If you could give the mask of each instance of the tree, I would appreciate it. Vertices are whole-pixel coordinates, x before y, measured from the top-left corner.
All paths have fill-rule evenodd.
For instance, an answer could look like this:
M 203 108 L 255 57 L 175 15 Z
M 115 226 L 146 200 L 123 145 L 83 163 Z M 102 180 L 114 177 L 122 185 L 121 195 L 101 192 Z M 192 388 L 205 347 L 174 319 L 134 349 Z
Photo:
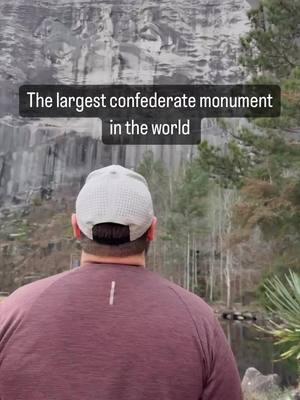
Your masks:
M 147 181 L 155 206 L 156 212 L 159 216 L 163 216 L 168 208 L 170 208 L 170 202 L 171 178 L 168 173 L 162 161 L 154 159 L 154 155 L 152 151 L 146 151 L 143 156 L 143 158 L 137 168 L 137 172 L 144 176 Z
M 199 162 L 217 184 L 224 190 L 237 189 L 239 193 L 239 202 L 235 204 L 230 223 L 232 228 L 230 243 L 233 252 L 244 243 L 251 240 L 252 232 L 259 232 L 261 239 L 269 250 L 269 258 L 263 257 L 258 264 L 271 273 L 284 273 L 290 268 L 297 270 L 299 266 L 300 248 L 300 199 L 299 195 L 300 175 L 300 27 L 300 9 L 298 0 L 262 0 L 258 7 L 249 13 L 250 31 L 241 41 L 242 47 L 241 62 L 250 74 L 252 83 L 273 83 L 280 84 L 282 91 L 282 113 L 280 118 L 252 120 L 238 131 L 222 121 L 221 124 L 231 139 L 226 148 L 216 148 L 205 142 L 199 146 Z
M 281 358 L 285 359 L 290 358 L 296 358 L 299 362 L 300 358 L 300 276 L 290 271 L 282 280 L 277 276 L 274 277 L 266 282 L 265 287 L 266 296 L 268 301 L 268 310 L 275 313 L 280 322 L 271 320 L 268 327 L 269 328 L 262 329 L 273 336 L 276 344 L 284 348 L 284 349 L 281 353 Z
M 167 234 L 172 243 L 181 243 L 184 248 L 185 259 L 184 264 L 184 280 L 183 285 L 188 289 L 195 291 L 198 286 L 198 274 L 204 271 L 197 271 L 200 267 L 200 250 L 199 246 L 202 236 L 207 233 L 207 224 L 205 219 L 207 208 L 207 197 L 209 189 L 209 183 L 208 176 L 197 162 L 191 161 L 178 176 L 174 184 L 175 189 L 173 193 L 172 206 L 168 216 L 166 227 Z M 177 250 L 182 251 L 182 247 Z
M 300 19 L 300 9 L 298 0 L 262 0 L 258 7 L 249 12 L 248 14 L 251 27 L 250 32 L 241 39 L 242 50 L 241 63 L 245 67 L 255 76 L 263 74 L 268 74 L 280 79 L 285 78 L 296 68 L 300 66 L 300 27 L 299 23 Z
M 154 159 L 154 155 L 152 151 L 145 151 L 143 158 L 137 168 L 137 172 L 144 176 L 148 184 L 152 196 L 155 213 L 158 219 L 159 227 L 159 239 L 153 243 L 152 250 L 149 255 L 150 263 L 154 270 L 158 270 L 168 276 L 168 271 L 166 271 L 165 261 L 166 255 L 166 245 L 164 240 L 166 233 L 165 227 L 171 202 L 171 194 L 172 178 L 168 173 L 162 161 Z
M 198 251 L 200 238 L 206 227 L 204 219 L 206 207 L 206 199 L 208 191 L 208 176 L 202 170 L 198 163 L 191 162 L 187 164 L 175 174 L 168 174 L 162 162 L 155 160 L 152 152 L 146 152 L 137 170 L 146 178 L 153 198 L 154 207 L 159 223 L 159 232 L 158 239 L 154 244 L 150 253 L 150 264 L 155 269 L 159 269 L 164 275 L 182 285 L 189 290 L 196 291 L 198 284 L 198 278 L 199 256 Z

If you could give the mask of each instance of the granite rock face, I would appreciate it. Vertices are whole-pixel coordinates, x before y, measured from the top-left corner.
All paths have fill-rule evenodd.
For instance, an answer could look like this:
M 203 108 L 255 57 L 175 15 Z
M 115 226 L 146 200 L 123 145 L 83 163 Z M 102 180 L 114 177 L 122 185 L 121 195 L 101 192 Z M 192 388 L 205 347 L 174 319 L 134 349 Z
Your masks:
M 18 117 L 18 87 L 25 83 L 101 84 L 134 83 L 144 84 L 199 83 L 243 83 L 245 75 L 238 65 L 239 47 L 239 38 L 247 29 L 247 11 L 253 2 L 238 0 L 187 0 L 139 1 L 133 0 L 105 1 L 76 1 L 62 2 L 58 0 L 2 0 L 0 7 L 0 204 L 28 196 L 29 192 L 41 187 L 55 188 L 60 185 L 70 185 L 83 179 L 90 170 L 114 162 L 133 167 L 139 162 L 145 150 L 145 146 L 106 146 L 101 143 L 101 125 L 99 119 L 84 119 L 78 120 L 54 119 L 29 120 Z M 156 158 L 162 158 L 170 168 L 176 167 L 182 160 L 191 156 L 193 149 L 188 146 L 152 146 Z M 215 140 L 222 140 L 221 133 L 210 121 L 203 132 Z
M 258 395 L 265 396 L 280 392 L 280 379 L 279 375 L 275 374 L 265 375 L 262 374 L 256 369 L 252 367 L 247 369 L 243 378 L 242 382 L 242 386 L 243 392 L 246 397 L 251 395 L 252 396 Z

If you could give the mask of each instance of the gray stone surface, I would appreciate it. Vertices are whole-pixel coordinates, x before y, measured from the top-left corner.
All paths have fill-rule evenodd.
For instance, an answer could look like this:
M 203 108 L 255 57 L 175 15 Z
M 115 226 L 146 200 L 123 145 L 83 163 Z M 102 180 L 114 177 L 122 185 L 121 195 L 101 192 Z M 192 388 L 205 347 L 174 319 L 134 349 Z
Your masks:
M 256 368 L 250 367 L 246 371 L 242 381 L 242 386 L 243 392 L 245 396 L 253 394 L 263 395 L 272 394 L 275 392 L 280 391 L 280 379 L 279 375 L 275 374 L 265 375 L 261 374 Z
M 120 0 L 100 1 L 20 0 L 1 0 L 0 7 L 0 206 L 15 196 L 21 196 L 42 186 L 72 185 L 81 181 L 90 169 L 116 162 L 132 167 L 137 164 L 145 150 L 146 146 L 109 147 L 101 144 L 101 125 L 98 119 L 83 119 L 79 120 L 49 119 L 34 120 L 22 119 L 18 117 L 18 87 L 25 83 L 99 84 L 104 83 L 239 83 L 244 81 L 244 74 L 238 65 L 239 49 L 239 37 L 248 29 L 246 12 L 250 6 L 249 2 L 242 0 L 172 0 L 152 1 Z M 182 160 L 190 157 L 194 150 L 189 146 L 175 146 L 171 147 L 152 146 L 155 156 L 163 160 L 169 168 L 175 168 Z M 227 141 L 211 121 L 203 131 L 214 142 Z

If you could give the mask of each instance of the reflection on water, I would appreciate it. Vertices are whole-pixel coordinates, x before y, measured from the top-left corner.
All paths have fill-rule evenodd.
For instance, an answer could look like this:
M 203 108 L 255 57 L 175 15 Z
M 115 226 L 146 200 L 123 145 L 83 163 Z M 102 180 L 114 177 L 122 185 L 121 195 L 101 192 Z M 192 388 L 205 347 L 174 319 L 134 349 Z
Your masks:
M 255 328 L 252 323 L 243 323 L 236 321 L 222 321 L 222 325 L 237 361 L 241 377 L 243 376 L 247 368 L 254 367 L 264 374 L 277 373 L 281 378 L 284 386 L 289 386 L 295 384 L 297 379 L 297 367 L 295 362 L 288 361 L 280 362 L 273 361 L 279 356 L 270 338 L 259 332 Z

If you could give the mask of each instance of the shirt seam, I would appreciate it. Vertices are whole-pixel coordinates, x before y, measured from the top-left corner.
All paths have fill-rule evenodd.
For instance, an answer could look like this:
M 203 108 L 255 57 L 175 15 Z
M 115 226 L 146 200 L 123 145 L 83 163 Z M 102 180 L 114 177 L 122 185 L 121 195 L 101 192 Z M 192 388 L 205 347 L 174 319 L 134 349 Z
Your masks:
M 33 307 L 34 307 L 36 303 L 40 298 L 43 295 L 51 288 L 57 283 L 60 282 L 75 270 L 71 271 L 66 271 L 63 276 L 57 279 L 44 289 L 35 299 L 28 309 L 21 318 L 20 323 L 19 323 L 14 331 L 4 346 L 2 354 L 3 354 L 3 359 L 4 359 L 8 349 L 10 345 L 11 340 L 20 329 L 20 328 L 26 320 Z
M 169 286 L 168 286 L 171 291 L 176 294 L 177 297 L 183 305 L 186 310 L 188 313 L 195 329 L 197 333 L 197 335 L 204 359 L 208 368 L 208 363 L 206 359 L 205 354 L 204 347 L 201 338 L 197 325 L 189 307 L 182 297 L 173 287 Z M 210 375 L 208 372 L 207 368 L 204 368 L 204 371 L 207 371 L 205 375 L 206 375 L 204 380 L 203 378 L 203 381 L 204 385 Z M 199 358 L 200 362 L 200 366 L 202 363 L 202 361 L 200 357 Z

